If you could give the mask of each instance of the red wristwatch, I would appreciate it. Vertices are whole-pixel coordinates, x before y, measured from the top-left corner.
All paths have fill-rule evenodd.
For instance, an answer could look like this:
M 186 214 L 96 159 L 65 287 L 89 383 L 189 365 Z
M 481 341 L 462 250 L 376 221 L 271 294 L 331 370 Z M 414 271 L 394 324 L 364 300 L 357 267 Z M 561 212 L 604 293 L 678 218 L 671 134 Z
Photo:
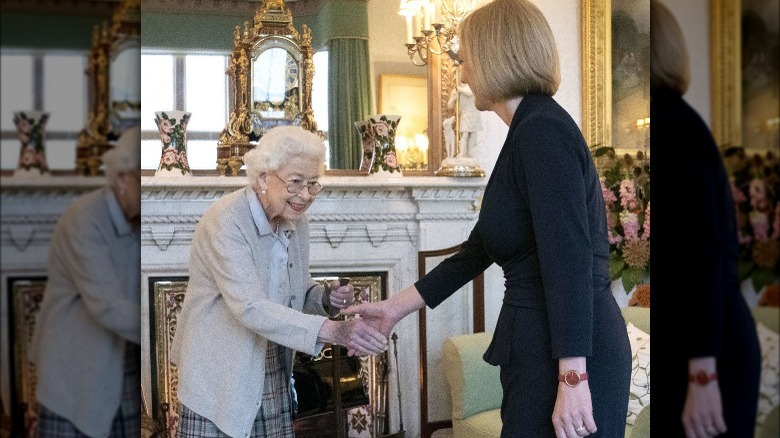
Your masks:
M 717 373 L 714 372 L 708 375 L 704 370 L 700 370 L 695 374 L 689 374 L 689 382 L 698 384 L 702 386 L 706 385 L 711 382 L 717 380 Z
M 564 383 L 570 387 L 576 387 L 580 382 L 588 379 L 588 372 L 578 373 L 574 370 L 570 370 L 565 373 L 558 375 L 558 381 Z

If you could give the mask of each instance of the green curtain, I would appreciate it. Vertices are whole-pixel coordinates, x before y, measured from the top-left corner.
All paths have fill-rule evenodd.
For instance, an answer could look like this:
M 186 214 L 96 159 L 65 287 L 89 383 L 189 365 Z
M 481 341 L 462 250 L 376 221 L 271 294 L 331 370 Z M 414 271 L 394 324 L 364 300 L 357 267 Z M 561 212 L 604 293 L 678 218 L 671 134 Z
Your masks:
M 335 169 L 358 169 L 362 152 L 361 140 L 354 125 L 355 121 L 367 119 L 370 114 L 372 106 L 369 55 L 367 38 L 331 38 L 328 43 L 328 83 L 330 166 Z

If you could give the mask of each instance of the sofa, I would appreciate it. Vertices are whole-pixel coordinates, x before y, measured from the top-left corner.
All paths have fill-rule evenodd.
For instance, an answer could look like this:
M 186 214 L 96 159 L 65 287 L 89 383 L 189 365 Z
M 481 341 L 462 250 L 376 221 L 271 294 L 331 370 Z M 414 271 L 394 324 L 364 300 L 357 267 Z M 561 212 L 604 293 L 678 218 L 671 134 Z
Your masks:
M 443 347 L 442 363 L 451 394 L 453 432 L 455 438 L 490 438 L 499 437 L 501 429 L 500 408 L 502 393 L 499 376 L 499 368 L 490 365 L 483 361 L 482 357 L 492 338 L 492 333 L 478 333 L 452 337 L 446 340 Z M 638 415 L 633 425 L 627 424 L 625 438 L 646 438 L 650 436 L 650 405 L 648 404 Z M 646 333 L 650 334 L 650 308 L 627 307 L 621 309 L 625 320 Z M 754 308 L 753 312 L 755 319 L 777 333 L 780 322 L 780 315 L 775 308 Z M 764 428 L 757 428 L 756 438 L 780 437 L 777 427 L 779 411 L 776 405 L 765 421 Z

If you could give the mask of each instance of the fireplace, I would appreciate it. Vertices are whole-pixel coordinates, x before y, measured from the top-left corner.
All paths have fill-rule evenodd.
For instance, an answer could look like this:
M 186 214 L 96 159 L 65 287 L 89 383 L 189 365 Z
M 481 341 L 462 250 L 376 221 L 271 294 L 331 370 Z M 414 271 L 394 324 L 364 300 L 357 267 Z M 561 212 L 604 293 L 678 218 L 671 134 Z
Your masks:
M 350 436 L 363 436 L 378 437 L 389 433 L 387 389 L 387 353 L 374 357 L 349 357 L 343 347 L 327 344 L 317 356 L 296 353 L 293 376 L 298 410 L 293 424 L 297 438 L 340 438 Z M 178 317 L 185 299 L 188 279 L 184 277 L 154 277 L 149 280 L 149 315 L 152 389 L 151 412 L 158 429 L 171 438 L 177 436 L 179 405 L 177 396 L 178 368 L 169 360 L 169 350 L 175 333 Z M 342 272 L 313 275 L 315 281 L 325 284 L 335 279 L 348 277 L 355 290 L 355 302 L 375 302 L 385 298 L 386 274 Z

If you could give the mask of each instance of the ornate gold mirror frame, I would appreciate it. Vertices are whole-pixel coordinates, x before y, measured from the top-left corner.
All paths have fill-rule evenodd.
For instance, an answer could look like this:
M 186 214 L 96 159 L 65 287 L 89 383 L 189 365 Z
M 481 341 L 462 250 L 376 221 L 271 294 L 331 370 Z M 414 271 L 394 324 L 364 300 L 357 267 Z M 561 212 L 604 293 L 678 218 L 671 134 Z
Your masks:
M 112 58 L 112 49 L 123 47 L 127 39 L 140 41 L 140 0 L 123 0 L 113 13 L 111 24 L 103 22 L 102 28 L 96 25 L 93 30 L 92 48 L 88 58 L 85 72 L 88 82 L 88 114 L 86 123 L 78 135 L 76 154 L 76 172 L 80 175 L 95 176 L 99 174 L 103 153 L 112 147 L 110 136 L 114 129 L 111 124 L 110 69 Z
M 602 146 L 612 146 L 612 85 L 611 56 L 611 0 L 582 0 L 582 97 L 582 131 L 588 145 L 592 150 Z
M 252 28 L 245 21 L 243 31 L 236 25 L 234 36 L 234 47 L 230 53 L 227 73 L 229 82 L 229 121 L 220 136 L 217 149 L 217 170 L 220 175 L 226 175 L 229 168 L 231 174 L 237 176 L 243 162 L 243 155 L 255 146 L 255 142 L 262 134 L 262 119 L 254 107 L 253 84 L 253 63 L 262 51 L 275 47 L 285 48 L 298 62 L 298 71 L 300 119 L 293 122 L 310 131 L 317 132 L 317 127 L 311 106 L 311 90 L 314 71 L 310 29 L 304 24 L 302 37 L 293 26 L 292 12 L 284 4 L 284 0 L 264 0 L 262 6 L 255 11 Z

